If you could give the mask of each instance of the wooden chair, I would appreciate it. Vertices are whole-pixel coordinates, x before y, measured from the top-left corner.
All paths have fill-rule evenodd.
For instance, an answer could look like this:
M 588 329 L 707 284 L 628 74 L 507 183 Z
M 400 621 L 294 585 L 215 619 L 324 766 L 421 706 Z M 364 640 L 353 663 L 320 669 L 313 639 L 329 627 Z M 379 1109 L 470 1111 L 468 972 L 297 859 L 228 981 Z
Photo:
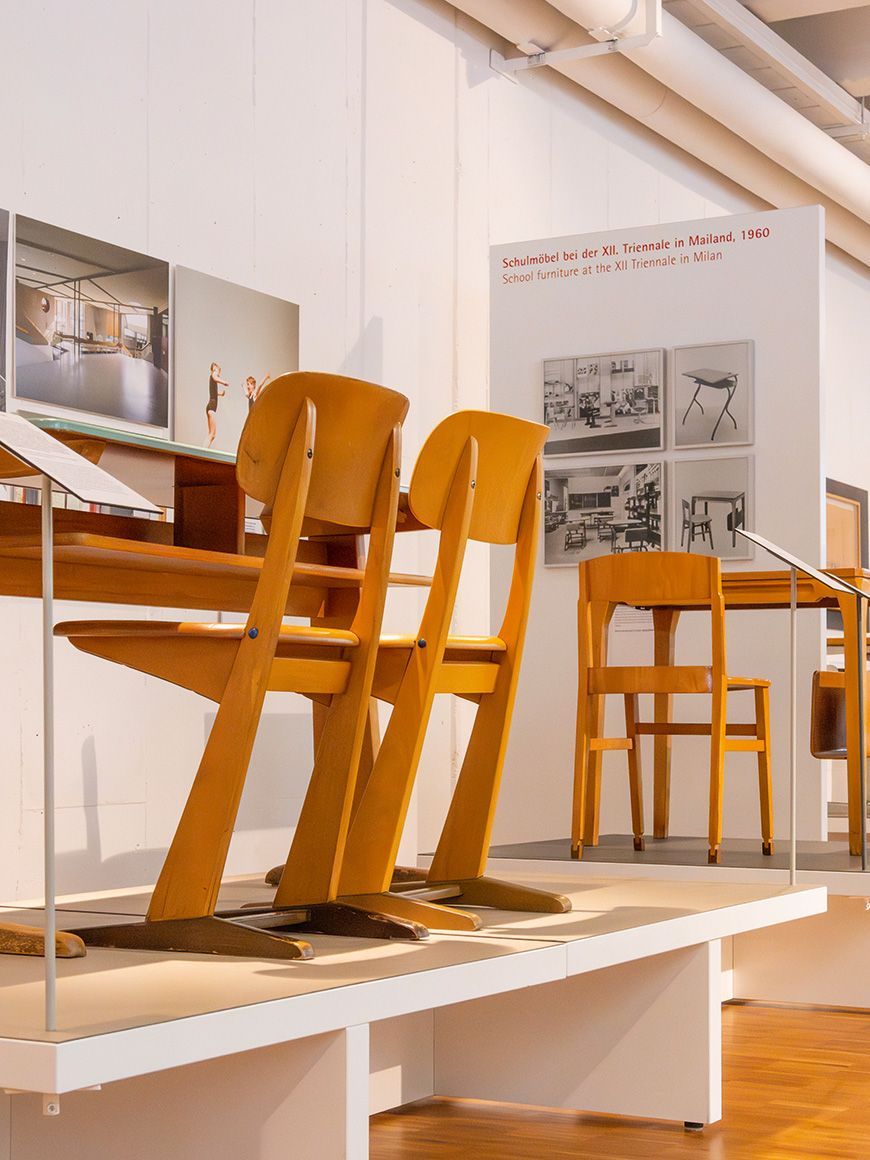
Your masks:
M 578 608 L 579 676 L 571 853 L 580 858 L 584 840 L 594 845 L 600 801 L 601 752 L 624 749 L 627 753 L 634 848 L 644 849 L 641 761 L 640 736 L 706 735 L 711 737 L 709 833 L 709 863 L 719 862 L 722 831 L 724 755 L 732 751 L 757 752 L 763 853 L 772 854 L 773 839 L 770 737 L 769 681 L 727 676 L 724 605 L 719 558 L 671 552 L 638 555 L 604 556 L 579 564 L 580 591 Z M 712 629 L 712 665 L 679 666 L 670 661 L 649 666 L 607 666 L 606 658 L 607 631 L 615 607 L 620 604 L 654 609 L 654 614 L 685 607 L 710 610 Z M 704 694 L 712 696 L 712 723 L 641 722 L 637 695 L 642 694 Z M 755 705 L 755 724 L 728 724 L 726 714 L 727 693 L 753 690 Z M 613 738 L 602 736 L 604 700 L 610 693 L 624 696 L 625 736 Z
M 416 635 L 382 639 L 372 692 L 395 706 L 367 782 L 360 782 L 340 878 L 342 900 L 442 928 L 472 930 L 480 924 L 476 916 L 442 904 L 446 901 L 522 910 L 562 912 L 571 908 L 565 897 L 483 877 L 522 655 L 540 532 L 542 478 L 541 451 L 549 431 L 542 425 L 498 414 L 470 411 L 453 414 L 432 431 L 417 461 L 410 486 L 409 505 L 421 525 L 441 531 L 432 588 Z M 388 893 L 435 693 L 451 693 L 478 704 L 477 716 L 446 821 L 429 873 L 414 871 L 401 875 L 398 885 L 418 895 Z M 504 620 L 497 636 L 448 636 L 467 540 L 515 546 L 514 569 Z M 288 862 L 277 896 L 289 905 L 298 898 Z
M 816 671 L 813 675 L 811 709 L 810 749 L 813 756 L 821 760 L 845 760 L 847 755 L 846 738 L 846 675 L 844 671 Z M 870 729 L 870 696 L 865 696 L 865 730 Z M 870 755 L 870 734 L 868 734 L 867 748 Z
M 405 396 L 376 385 L 326 374 L 292 373 L 274 379 L 251 408 L 238 448 L 237 477 L 245 493 L 267 505 L 270 528 L 264 561 L 246 623 L 74 622 L 56 626 L 79 649 L 168 680 L 218 702 L 219 708 L 189 796 L 152 897 L 145 922 L 83 931 L 81 936 L 91 944 L 288 958 L 311 956 L 310 944 L 276 934 L 280 922 L 324 929 L 350 924 L 359 933 L 384 933 L 384 922 L 327 905 L 335 896 L 368 712 L 398 504 L 401 424 L 409 406 Z M 293 691 L 330 703 L 294 845 L 296 897 L 306 903 L 298 914 L 258 917 L 247 911 L 245 923 L 214 916 L 218 893 L 266 691 Z M 281 624 L 301 535 L 317 534 L 326 526 L 370 530 L 369 551 L 356 611 L 349 628 Z M 390 931 L 412 937 L 419 933 L 411 924 L 396 922 Z

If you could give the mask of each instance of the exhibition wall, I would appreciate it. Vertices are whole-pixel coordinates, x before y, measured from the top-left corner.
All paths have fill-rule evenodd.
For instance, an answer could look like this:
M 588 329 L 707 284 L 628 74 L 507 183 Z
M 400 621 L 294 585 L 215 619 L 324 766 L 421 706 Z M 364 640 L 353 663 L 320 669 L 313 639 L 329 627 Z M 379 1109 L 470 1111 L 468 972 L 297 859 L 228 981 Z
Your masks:
M 504 244 L 493 248 L 491 266 L 491 406 L 532 418 L 541 416 L 544 393 L 574 397 L 576 419 L 560 414 L 544 453 L 545 481 L 571 471 L 568 497 L 545 495 L 544 567 L 538 571 L 497 837 L 509 841 L 563 836 L 569 819 L 576 701 L 577 562 L 614 550 L 681 550 L 723 557 L 723 569 L 772 569 L 779 565 L 739 537 L 741 523 L 816 565 L 823 551 L 822 342 L 823 222 L 818 206 Z M 731 675 L 771 678 L 775 822 L 780 837 L 788 828 L 789 657 L 786 613 L 754 612 L 728 615 L 727 665 Z M 680 737 L 672 743 L 671 834 L 696 835 L 707 832 L 709 740 Z M 757 776 L 754 755 L 732 754 L 726 764 L 724 838 L 758 835 Z M 802 745 L 798 755 L 798 833 L 807 838 L 823 837 L 827 800 L 824 770 Z M 601 833 L 626 833 L 629 820 L 625 754 L 605 754 Z M 799 644 L 799 721 L 808 718 L 811 676 L 822 655 L 822 613 L 801 613 Z M 616 618 L 610 654 L 613 664 L 652 664 L 652 624 Z M 684 613 L 677 635 L 677 664 L 710 663 L 710 618 Z M 709 701 L 682 697 L 675 708 L 679 720 L 709 721 Z M 574 348 L 607 352 L 595 361 L 585 357 L 554 375 L 552 357 Z M 493 604 L 502 602 L 510 577 L 496 550 L 492 570 Z M 642 746 L 646 772 L 647 828 L 651 830 L 653 738 Z M 610 698 L 610 736 L 620 736 L 621 698 Z M 709 520 L 706 538 L 692 538 L 685 516 Z M 728 719 L 746 720 L 753 706 L 733 697 Z M 596 488 L 612 479 L 612 491 L 588 492 L 577 473 L 586 470 Z M 615 352 L 659 351 L 658 360 Z M 637 483 L 626 476 L 630 464 L 637 464 Z
M 19 3 L 6 5 L 7 43 L 17 45 L 0 74 L 13 148 L 0 155 L 0 206 L 276 296 L 300 307 L 300 366 L 357 375 L 395 386 L 413 400 L 404 431 L 405 481 L 425 433 L 452 408 L 486 406 L 489 362 L 489 245 L 530 238 L 646 225 L 762 209 L 760 202 L 547 69 L 513 84 L 488 69 L 493 35 L 436 0 L 340 0 L 296 6 L 277 0 L 238 0 L 213 21 L 203 0 L 184 6 L 158 0 L 128 6 L 96 0 L 58 36 L 55 10 Z M 62 892 L 153 880 L 179 813 L 212 716 L 211 706 L 194 696 L 57 645 L 59 886 Z M 0 897 L 29 897 L 40 892 L 40 679 L 37 602 L 0 601 L 0 632 L 17 663 L 0 698 L 0 765 L 25 774 L 0 784 Z M 229 869 L 252 870 L 282 858 L 310 765 L 308 711 L 304 702 L 269 698 Z M 442 697 L 436 707 L 420 785 L 420 849 L 432 849 L 465 733 L 466 717 Z M 868 272 L 834 257 L 832 294 L 845 324 L 829 316 L 828 345 L 842 373 L 830 376 L 832 389 L 857 400 L 862 365 L 855 319 L 867 317 Z M 488 555 L 474 553 L 457 613 L 458 628 L 473 631 L 489 619 Z M 398 567 L 424 571 L 432 562 L 432 545 L 403 543 L 399 536 Z M 416 623 L 419 597 L 392 596 L 390 628 Z M 99 139 L 55 131 L 59 105 L 73 124 L 88 124 L 99 107 Z M 122 609 L 62 605 L 61 618 L 124 616 Z M 498 825 L 511 825 L 510 782 Z M 510 780 L 531 776 L 511 762 Z M 70 60 L 76 61 L 76 84 L 67 83 Z M 288 770 L 287 748 L 300 756 Z

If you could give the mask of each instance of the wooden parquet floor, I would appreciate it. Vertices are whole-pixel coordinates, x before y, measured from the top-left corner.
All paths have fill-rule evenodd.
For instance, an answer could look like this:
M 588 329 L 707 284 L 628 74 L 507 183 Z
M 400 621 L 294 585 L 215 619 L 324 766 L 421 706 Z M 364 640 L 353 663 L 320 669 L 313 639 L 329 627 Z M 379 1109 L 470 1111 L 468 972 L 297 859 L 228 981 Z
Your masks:
M 372 1118 L 371 1160 L 426 1160 L 449 1157 L 489 1160 L 698 1160 L 870 1160 L 870 1013 L 792 1008 L 729 1005 L 723 1008 L 724 1062 L 724 1108 L 722 1121 L 698 1134 L 685 1131 L 682 1125 L 461 1100 L 432 1099 Z

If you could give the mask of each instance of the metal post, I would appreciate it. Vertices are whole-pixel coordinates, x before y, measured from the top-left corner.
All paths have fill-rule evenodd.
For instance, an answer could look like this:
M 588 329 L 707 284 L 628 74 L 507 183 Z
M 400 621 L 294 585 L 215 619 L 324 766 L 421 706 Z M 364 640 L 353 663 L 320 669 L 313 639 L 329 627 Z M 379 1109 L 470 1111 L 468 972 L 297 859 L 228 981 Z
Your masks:
M 861 870 L 867 871 L 867 815 L 866 749 L 865 711 L 864 702 L 866 653 L 864 597 L 856 595 L 855 601 L 857 624 L 858 664 L 856 676 L 859 711 L 858 716 L 858 748 L 860 756 L 860 775 L 859 779 L 861 810 Z
M 53 535 L 52 480 L 45 474 L 42 478 L 41 536 L 42 556 L 42 624 L 43 646 L 43 765 L 44 855 L 44 885 L 45 921 L 44 934 L 45 956 L 45 1026 L 47 1031 L 56 1031 L 56 933 L 55 816 L 54 751 L 53 594 Z
M 793 566 L 790 570 L 790 759 L 790 809 L 789 884 L 795 886 L 797 868 L 796 851 L 797 829 L 797 571 Z

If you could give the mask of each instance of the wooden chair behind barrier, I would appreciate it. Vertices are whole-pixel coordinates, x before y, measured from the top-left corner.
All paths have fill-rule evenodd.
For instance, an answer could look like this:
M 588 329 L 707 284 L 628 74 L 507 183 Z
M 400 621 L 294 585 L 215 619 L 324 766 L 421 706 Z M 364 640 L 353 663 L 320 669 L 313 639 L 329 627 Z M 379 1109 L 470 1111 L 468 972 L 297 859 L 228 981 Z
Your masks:
M 757 679 L 728 677 L 726 668 L 725 615 L 719 558 L 694 557 L 687 553 L 665 552 L 646 555 L 609 555 L 580 563 L 579 570 L 580 591 L 578 609 L 579 675 L 571 852 L 580 857 L 584 841 L 594 842 L 600 803 L 601 762 L 592 758 L 608 750 L 626 750 L 635 850 L 644 849 L 644 836 L 640 736 L 702 735 L 711 737 L 709 829 L 709 862 L 719 862 L 722 833 L 724 755 L 731 751 L 757 752 L 763 854 L 772 854 L 773 836 L 770 737 L 769 681 Z M 606 659 L 607 632 L 615 607 L 620 604 L 666 611 L 676 606 L 710 610 L 712 633 L 712 665 L 681 666 L 670 663 L 647 666 L 607 666 Z M 638 694 L 704 694 L 712 696 L 712 723 L 640 722 Z M 727 693 L 751 690 L 755 698 L 754 724 L 727 724 Z M 624 698 L 625 737 L 603 737 L 604 699 L 612 693 Z
M 413 636 L 381 639 L 373 694 L 395 706 L 371 772 L 359 789 L 340 878 L 340 894 L 345 901 L 441 928 L 474 929 L 480 924 L 476 916 L 442 904 L 446 901 L 528 910 L 561 912 L 571 908 L 565 897 L 483 877 L 518 679 L 538 549 L 542 485 L 541 452 L 548 428 L 504 415 L 472 411 L 453 414 L 432 431 L 417 460 L 409 492 L 410 507 L 421 524 L 441 532 L 433 583 L 418 632 Z M 390 893 L 397 853 L 435 693 L 451 693 L 478 704 L 475 723 L 448 814 L 429 873 L 412 872 L 400 884 L 420 895 Z M 515 546 L 513 577 L 503 623 L 497 636 L 448 636 L 467 540 Z M 277 894 L 286 904 L 295 901 L 295 879 L 287 867 Z
M 398 505 L 401 424 L 409 408 L 406 397 L 376 385 L 331 375 L 299 372 L 275 378 L 251 409 L 239 444 L 237 474 L 242 490 L 271 510 L 269 537 L 260 577 L 246 623 L 72 622 L 55 627 L 78 648 L 178 684 L 217 702 L 219 706 L 199 768 L 152 897 L 145 922 L 80 932 L 88 944 L 285 958 L 310 957 L 310 944 L 278 934 L 279 923 L 328 928 L 349 924 L 360 933 L 384 933 L 383 922 L 369 922 L 365 914 L 327 906 L 335 896 L 369 706 Z M 294 914 L 257 916 L 247 911 L 243 922 L 215 916 L 218 893 L 266 691 L 294 691 L 329 703 L 295 847 L 301 856 L 295 866 L 297 894 L 307 905 Z M 319 532 L 325 524 L 370 531 L 369 551 L 357 609 L 349 628 L 281 624 L 300 536 Z M 414 936 L 417 928 L 396 921 L 390 933 Z
M 814 672 L 812 685 L 810 748 L 813 757 L 822 760 L 845 760 L 847 756 L 846 737 L 846 673 L 841 671 L 823 671 Z M 865 730 L 870 730 L 870 698 L 865 694 Z M 868 734 L 867 749 L 870 756 L 870 734 Z

